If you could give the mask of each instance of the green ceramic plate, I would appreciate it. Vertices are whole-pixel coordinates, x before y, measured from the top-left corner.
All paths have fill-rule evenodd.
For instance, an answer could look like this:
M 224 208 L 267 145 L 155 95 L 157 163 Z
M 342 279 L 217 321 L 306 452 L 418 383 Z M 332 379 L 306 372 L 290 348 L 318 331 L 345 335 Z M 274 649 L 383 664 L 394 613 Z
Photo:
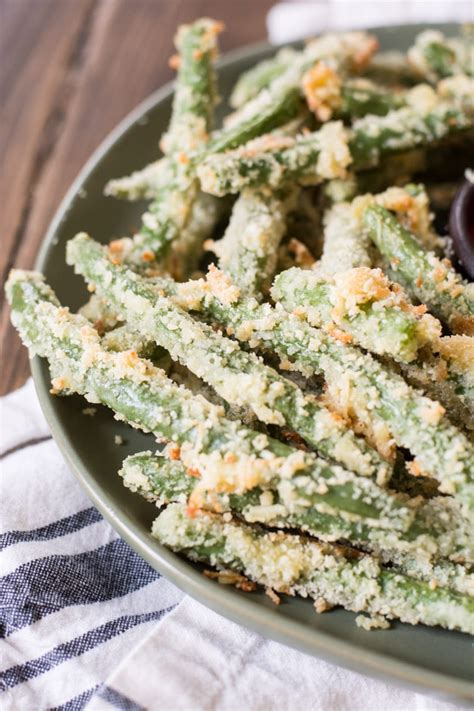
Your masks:
M 149 534 L 151 522 L 156 515 L 156 508 L 127 491 L 116 473 L 126 455 L 155 446 L 153 439 L 115 421 L 109 411 L 100 408 L 94 418 L 83 416 L 84 401 L 80 397 L 52 398 L 49 394 L 49 374 L 44 362 L 34 359 L 33 374 L 40 400 L 56 441 L 80 482 L 94 503 L 122 537 L 155 568 L 189 594 L 223 615 L 268 637 L 310 654 L 341 664 L 357 671 L 450 698 L 469 699 L 472 668 L 472 640 L 466 635 L 431 628 L 396 624 L 388 631 L 364 632 L 355 625 L 353 614 L 340 610 L 317 616 L 310 602 L 300 599 L 287 599 L 276 608 L 263 593 L 245 594 L 205 578 L 197 567 L 160 546 Z M 87 299 L 83 283 L 65 264 L 65 242 L 78 231 L 85 230 L 102 243 L 131 232 L 138 224 L 143 205 L 132 205 L 102 196 L 106 181 L 138 169 L 158 156 L 158 138 L 169 120 L 172 92 L 171 83 L 155 93 L 126 118 L 94 154 L 71 188 L 56 215 L 40 252 L 36 267 L 44 273 L 63 303 L 75 309 Z M 239 73 L 275 51 L 267 45 L 257 45 L 228 55 L 220 63 L 220 93 L 225 98 Z M 417 25 L 376 30 L 383 49 L 406 49 L 422 28 Z M 125 446 L 113 444 L 116 433 L 123 437 Z

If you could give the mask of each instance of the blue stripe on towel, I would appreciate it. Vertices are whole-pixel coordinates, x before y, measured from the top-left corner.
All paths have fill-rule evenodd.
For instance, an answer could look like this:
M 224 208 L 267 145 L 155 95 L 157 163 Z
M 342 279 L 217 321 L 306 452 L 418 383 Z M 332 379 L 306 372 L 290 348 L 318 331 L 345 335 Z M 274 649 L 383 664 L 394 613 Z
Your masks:
M 26 441 L 21 442 L 7 449 L 0 453 L 0 461 L 7 457 L 17 452 L 27 448 L 36 446 L 52 439 L 51 435 L 42 436 L 33 438 Z
M 121 539 L 117 539 L 93 551 L 74 555 L 55 555 L 34 560 L 24 564 L 11 573 L 0 579 L 0 593 L 3 605 L 2 619 L 0 621 L 0 636 L 8 636 L 15 631 L 33 623 L 52 613 L 69 606 L 87 604 L 109 600 L 133 592 L 161 577 Z
M 62 704 L 60 706 L 50 707 L 47 711 L 82 711 L 90 700 L 93 695 L 100 687 L 100 685 L 96 685 L 77 696 Z
M 11 688 L 47 672 L 53 668 L 73 658 L 81 655 L 138 625 L 159 619 L 173 609 L 175 605 L 156 611 L 134 615 L 128 615 L 119 617 L 91 630 L 84 634 L 58 646 L 40 657 L 20 665 L 13 666 L 0 674 L 0 686 L 4 688 Z
M 17 543 L 48 540 L 69 534 L 97 522 L 101 521 L 102 517 L 98 510 L 94 507 L 90 507 L 70 516 L 60 519 L 42 527 L 30 530 L 18 531 L 9 531 L 0 535 L 0 550 Z
M 96 695 L 105 700 L 110 705 L 122 711 L 146 711 L 145 707 L 138 704 L 123 694 L 112 688 L 106 685 L 102 685 L 96 692 Z

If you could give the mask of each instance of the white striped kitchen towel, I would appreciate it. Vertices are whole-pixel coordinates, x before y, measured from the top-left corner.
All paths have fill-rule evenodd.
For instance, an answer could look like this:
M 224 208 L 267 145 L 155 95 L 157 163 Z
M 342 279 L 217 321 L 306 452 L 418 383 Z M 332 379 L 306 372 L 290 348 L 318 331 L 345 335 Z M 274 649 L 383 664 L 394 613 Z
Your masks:
M 268 711 L 393 711 L 453 711 L 456 707 L 363 676 L 307 656 L 265 639 L 228 621 L 182 594 L 138 557 L 99 514 L 78 485 L 51 438 L 30 380 L 24 387 L 1 400 L 2 438 L 1 450 L 0 610 L 1 650 L 0 665 L 1 711 L 42 711 L 46 709 L 108 711 L 115 708 L 124 711 Z
M 182 593 L 157 573 L 122 541 L 89 501 L 68 469 L 50 435 L 30 379 L 23 388 L 2 399 L 0 562 L 0 633 L 3 639 L 0 666 L 0 708 L 25 711 L 52 708 L 74 711 L 81 709 L 126 654 L 144 638 L 160 619 L 171 611 L 181 599 Z

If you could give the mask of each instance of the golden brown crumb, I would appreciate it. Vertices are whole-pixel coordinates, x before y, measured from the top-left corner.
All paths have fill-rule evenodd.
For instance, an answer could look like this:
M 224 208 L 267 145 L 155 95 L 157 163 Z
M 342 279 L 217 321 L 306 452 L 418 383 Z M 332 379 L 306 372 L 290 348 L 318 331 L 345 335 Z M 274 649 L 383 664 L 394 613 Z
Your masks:
M 341 79 L 335 71 L 323 62 L 318 62 L 304 74 L 302 82 L 303 84 L 303 91 L 308 105 L 310 109 L 316 116 L 322 122 L 328 121 L 339 107 L 341 103 Z
M 266 588 L 265 589 L 265 593 L 271 600 L 275 605 L 279 605 L 281 601 L 280 598 L 272 588 L 268 587 Z
M 123 241 L 119 239 L 110 242 L 108 246 L 110 252 L 115 254 L 120 253 L 123 251 Z
M 65 379 L 62 377 L 57 377 L 52 380 L 52 387 L 50 390 L 50 394 L 54 395 L 58 394 L 64 390 L 66 385 Z
M 313 604 L 314 608 L 318 615 L 328 611 L 332 609 L 333 607 L 328 601 L 323 598 L 316 598 Z
M 474 337 L 465 335 L 456 335 L 444 337 L 439 339 L 436 345 L 438 352 L 451 363 L 454 370 L 461 373 L 474 373 Z
M 182 151 L 177 154 L 177 159 L 179 163 L 184 165 L 190 162 L 189 156 L 184 152 Z
M 210 289 L 212 295 L 219 299 L 224 305 L 230 305 L 236 302 L 240 297 L 240 289 L 235 285 L 227 274 L 220 270 L 213 264 L 211 264 L 206 277 L 206 282 Z
M 306 246 L 296 238 L 290 238 L 288 245 L 288 252 L 293 256 L 296 265 L 304 268 L 309 267 L 313 265 L 315 261 L 314 257 Z
M 438 282 L 439 282 L 443 281 L 446 277 L 446 271 L 440 265 L 433 270 L 432 275 L 434 280 Z
M 406 463 L 406 467 L 410 474 L 415 477 L 425 477 L 427 476 L 426 472 L 423 471 L 416 459 Z
M 420 414 L 423 419 L 430 425 L 436 425 L 440 420 L 445 413 L 445 409 L 440 403 L 436 401 L 432 401 L 429 406 L 425 407 Z
M 101 337 L 102 336 L 103 336 L 105 332 L 105 325 L 102 319 L 98 319 L 93 324 L 95 329 Z
M 169 62 L 168 63 L 170 68 L 174 70 L 178 70 L 180 66 L 180 58 L 178 54 L 174 54 L 169 58 Z
M 222 33 L 225 29 L 225 24 L 223 21 L 219 21 L 215 20 L 212 24 L 210 28 L 210 32 L 215 35 Z
M 324 325 L 324 330 L 330 335 L 337 340 L 344 344 L 349 344 L 353 339 L 352 335 L 337 328 L 337 326 L 331 322 Z
M 353 69 L 356 71 L 360 71 L 365 68 L 373 55 L 379 49 L 379 43 L 376 37 L 370 35 L 362 42 L 358 51 L 353 54 L 352 61 Z
M 449 325 L 452 331 L 457 334 L 462 334 L 470 336 L 474 336 L 474 318 L 470 316 L 464 316 L 460 314 L 454 314 L 449 321 Z
M 211 579 L 216 579 L 220 584 L 227 585 L 232 585 L 239 589 L 243 590 L 245 592 L 251 592 L 256 590 L 256 583 L 255 583 L 244 576 L 240 574 L 230 570 L 218 571 L 204 570 L 202 574 Z
M 168 455 L 169 459 L 174 460 L 180 460 L 181 456 L 181 451 L 179 446 L 175 445 L 169 445 L 166 450 Z
M 186 507 L 186 513 L 187 517 L 192 519 L 194 518 L 199 514 L 200 508 L 192 498 L 191 496 Z

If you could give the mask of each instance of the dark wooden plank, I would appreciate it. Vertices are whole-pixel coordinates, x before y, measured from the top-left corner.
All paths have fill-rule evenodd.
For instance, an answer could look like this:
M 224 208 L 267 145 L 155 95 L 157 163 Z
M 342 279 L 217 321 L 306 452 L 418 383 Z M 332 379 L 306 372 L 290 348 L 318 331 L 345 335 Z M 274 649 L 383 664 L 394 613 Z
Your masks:
M 60 119 L 65 99 L 65 78 L 75 68 L 82 31 L 94 4 L 93 0 L 79 0 L 78 4 L 53 0 L 33 4 L 27 0 L 6 0 L 4 18 L 2 13 L 2 34 L 0 41 L 1 91 L 3 112 L 1 140 L 2 165 L 0 188 L 3 200 L 2 219 L 2 246 L 1 261 L 2 275 L 17 241 L 21 237 L 35 185 L 50 151 L 50 144 Z
M 14 14 L 10 6 L 18 3 L 23 13 L 43 5 L 48 9 L 37 18 L 34 32 L 28 27 L 28 38 L 21 38 L 19 56 L 7 72 L 7 91 L 25 71 L 26 57 L 36 68 L 28 82 L 37 84 L 35 91 L 36 102 L 48 108 L 42 120 L 34 123 L 36 130 L 33 136 L 26 136 L 29 126 L 19 126 L 14 132 L 10 173 L 14 171 L 14 158 L 24 141 L 31 145 L 32 164 L 22 181 L 14 175 L 14 200 L 22 201 L 22 209 L 9 216 L 13 236 L 6 250 L 5 268 L 12 266 L 31 267 L 47 227 L 68 186 L 92 151 L 122 117 L 150 93 L 172 77 L 167 60 L 173 52 L 172 40 L 177 25 L 205 14 L 224 21 L 226 30 L 221 39 L 223 51 L 265 38 L 265 16 L 273 0 L 241 0 L 237 3 L 214 0 L 85 0 L 79 2 L 68 0 L 2 0 L 8 7 L 8 15 Z M 8 315 L 3 308 L 0 325 L 0 332 L 4 337 L 4 365 L 1 392 L 12 390 L 24 381 L 29 371 L 26 354 L 8 323 Z M 30 47 L 32 36 L 53 32 L 47 27 L 59 6 L 59 25 L 70 35 L 69 52 L 61 53 L 62 69 L 56 68 L 56 84 L 43 75 L 52 58 Z M 12 100 L 12 114 L 26 112 L 15 95 Z M 13 18 L 8 21 L 21 30 L 21 19 Z M 26 89 L 21 96 L 23 101 L 32 102 Z M 48 43 L 53 41 L 50 33 Z
M 0 7 L 0 92 L 2 107 L 2 129 L 0 137 L 0 153 L 2 157 L 2 170 L 0 174 L 0 193 L 2 197 L 2 249 L 0 253 L 0 267 L 3 280 L 21 245 L 26 243 L 26 230 L 34 199 L 35 192 L 63 119 L 71 92 L 69 86 L 70 78 L 79 68 L 81 50 L 94 7 L 94 0 L 78 0 L 74 2 L 59 0 L 2 0 Z M 8 314 L 2 302 L 0 326 L 2 365 L 1 393 L 7 392 L 22 383 L 29 371 L 26 354 L 9 323 Z

